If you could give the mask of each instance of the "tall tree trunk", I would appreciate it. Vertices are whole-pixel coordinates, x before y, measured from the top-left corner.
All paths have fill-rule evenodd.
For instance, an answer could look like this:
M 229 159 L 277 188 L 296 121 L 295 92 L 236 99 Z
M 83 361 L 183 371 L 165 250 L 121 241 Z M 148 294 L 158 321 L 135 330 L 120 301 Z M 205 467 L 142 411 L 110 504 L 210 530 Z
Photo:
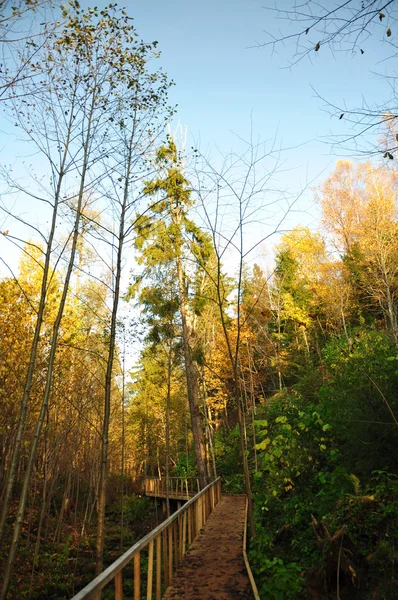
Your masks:
M 108 470 L 109 436 L 112 378 L 116 341 L 117 314 L 120 297 L 120 287 L 122 267 L 122 256 L 125 237 L 126 215 L 127 210 L 133 151 L 134 150 L 135 128 L 136 123 L 134 119 L 129 140 L 123 196 L 120 208 L 120 212 L 119 231 L 117 239 L 117 250 L 115 280 L 112 308 L 109 347 L 105 380 L 104 413 L 104 417 L 101 440 L 101 460 L 99 494 L 97 528 L 96 557 L 96 574 L 102 573 L 103 568 L 103 554 L 105 534 L 105 513 Z
M 214 434 L 213 426 L 212 428 L 211 423 L 211 411 L 208 405 L 207 400 L 207 392 L 205 378 L 203 372 L 202 375 L 203 399 L 205 421 L 207 438 L 208 438 L 209 451 L 208 466 L 208 474 L 210 475 L 211 471 L 210 466 L 210 459 L 211 457 L 213 474 L 214 479 L 217 478 L 216 462 L 215 458 L 213 438 Z
M 122 397 L 121 401 L 122 433 L 121 444 L 122 448 L 121 463 L 121 512 L 120 535 L 120 550 L 123 551 L 124 523 L 124 489 L 125 467 L 125 337 L 123 341 L 122 375 Z
M 238 360 L 239 340 L 238 338 L 235 355 L 232 349 L 230 338 L 227 328 L 223 307 L 223 299 L 221 293 L 221 266 L 218 260 L 217 279 L 217 291 L 218 303 L 220 314 L 221 323 L 226 343 L 234 381 L 234 394 L 238 412 L 240 447 L 243 466 L 246 493 L 248 501 L 248 515 L 250 531 L 253 539 L 256 539 L 253 511 L 253 506 L 251 492 L 251 485 L 245 443 L 245 429 L 244 416 L 242 413 L 242 408 L 241 393 L 239 383 Z M 238 324 L 239 322 L 239 313 L 238 315 Z
M 180 309 L 182 324 L 183 342 L 185 369 L 187 382 L 188 398 L 190 410 L 192 431 L 193 435 L 196 459 L 201 489 L 207 485 L 206 457 L 204 439 L 201 420 L 199 400 L 198 377 L 197 368 L 193 359 L 190 341 L 192 334 L 189 322 L 189 315 L 188 296 L 185 284 L 181 257 L 179 254 L 176 261 L 180 300 Z
M 166 505 L 167 517 L 171 516 L 170 515 L 170 500 L 169 496 L 170 484 L 169 470 L 170 452 L 170 415 L 171 393 L 171 381 L 172 359 L 172 344 L 170 340 L 168 351 L 167 388 L 166 409 L 166 452 L 165 463 L 166 491 Z

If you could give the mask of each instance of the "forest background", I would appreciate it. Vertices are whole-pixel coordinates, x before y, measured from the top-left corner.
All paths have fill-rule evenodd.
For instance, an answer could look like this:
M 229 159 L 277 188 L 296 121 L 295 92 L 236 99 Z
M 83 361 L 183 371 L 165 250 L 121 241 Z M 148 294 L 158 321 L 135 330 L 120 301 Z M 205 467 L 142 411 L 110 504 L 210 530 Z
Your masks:
M 243 45 L 255 46 L 256 35 L 239 2 L 188 11 L 197 32 L 207 32 L 196 40 L 185 20 L 185 43 L 180 35 L 188 7 L 178 6 L 178 21 L 159 3 L 138 5 L 136 19 L 115 5 L 88 8 L 77 3 L 0 2 L 2 142 L 1 198 L 0 365 L 1 390 L 0 453 L 2 597 L 68 597 L 159 518 L 133 486 L 143 475 L 199 475 L 203 487 L 211 476 L 222 475 L 225 492 L 246 492 L 250 498 L 251 558 L 261 598 L 396 598 L 397 488 L 396 482 L 398 295 L 397 179 L 394 77 L 388 61 L 381 63 L 384 77 L 376 87 L 365 71 L 394 53 L 395 4 L 353 3 L 342 9 L 346 24 L 286 5 L 264 13 L 274 38 L 249 52 Z M 322 88 L 315 99 L 308 98 L 308 80 Z M 285 17 L 289 32 L 276 35 L 274 25 Z M 234 130 L 234 149 L 227 152 L 226 127 Z M 322 96 L 344 86 L 345 100 Z M 311 138 L 323 133 L 324 157 Z M 324 128 L 318 107 L 326 109 L 329 132 Z M 257 17 L 257 3 L 249 2 L 250 15 Z M 330 145 L 343 160 L 330 160 Z M 363 74 L 359 89 L 352 74 Z M 189 136 L 179 122 L 189 122 Z

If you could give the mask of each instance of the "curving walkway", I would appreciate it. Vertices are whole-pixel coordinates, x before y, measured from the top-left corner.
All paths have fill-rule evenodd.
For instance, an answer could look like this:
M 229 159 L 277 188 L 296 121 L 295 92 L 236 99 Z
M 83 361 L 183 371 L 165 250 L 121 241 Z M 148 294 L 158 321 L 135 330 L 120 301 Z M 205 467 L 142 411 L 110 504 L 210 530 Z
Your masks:
M 253 594 L 243 557 L 243 537 L 245 522 L 246 496 L 240 495 L 224 496 L 187 552 L 162 600 L 230 600 L 234 599 L 253 600 Z

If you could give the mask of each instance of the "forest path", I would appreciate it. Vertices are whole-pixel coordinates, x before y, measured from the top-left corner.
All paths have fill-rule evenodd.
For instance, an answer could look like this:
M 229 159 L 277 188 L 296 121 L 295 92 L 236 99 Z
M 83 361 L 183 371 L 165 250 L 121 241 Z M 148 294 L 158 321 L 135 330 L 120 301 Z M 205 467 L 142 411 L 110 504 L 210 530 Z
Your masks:
M 222 498 L 184 557 L 171 583 L 162 600 L 229 600 L 238 598 L 248 600 L 253 600 L 253 594 L 246 568 L 243 555 L 243 540 L 245 523 L 246 495 L 229 495 Z

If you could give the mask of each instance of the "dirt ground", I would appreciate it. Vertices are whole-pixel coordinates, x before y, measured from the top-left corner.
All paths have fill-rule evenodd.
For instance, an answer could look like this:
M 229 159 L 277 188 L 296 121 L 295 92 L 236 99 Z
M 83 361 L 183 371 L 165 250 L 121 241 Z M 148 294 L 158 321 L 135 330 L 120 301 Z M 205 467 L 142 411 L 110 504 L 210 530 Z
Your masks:
M 227 600 L 242 599 L 253 600 L 252 590 L 245 567 L 242 550 L 245 515 L 246 496 L 223 496 L 221 500 L 183 559 L 171 584 L 162 600 Z

